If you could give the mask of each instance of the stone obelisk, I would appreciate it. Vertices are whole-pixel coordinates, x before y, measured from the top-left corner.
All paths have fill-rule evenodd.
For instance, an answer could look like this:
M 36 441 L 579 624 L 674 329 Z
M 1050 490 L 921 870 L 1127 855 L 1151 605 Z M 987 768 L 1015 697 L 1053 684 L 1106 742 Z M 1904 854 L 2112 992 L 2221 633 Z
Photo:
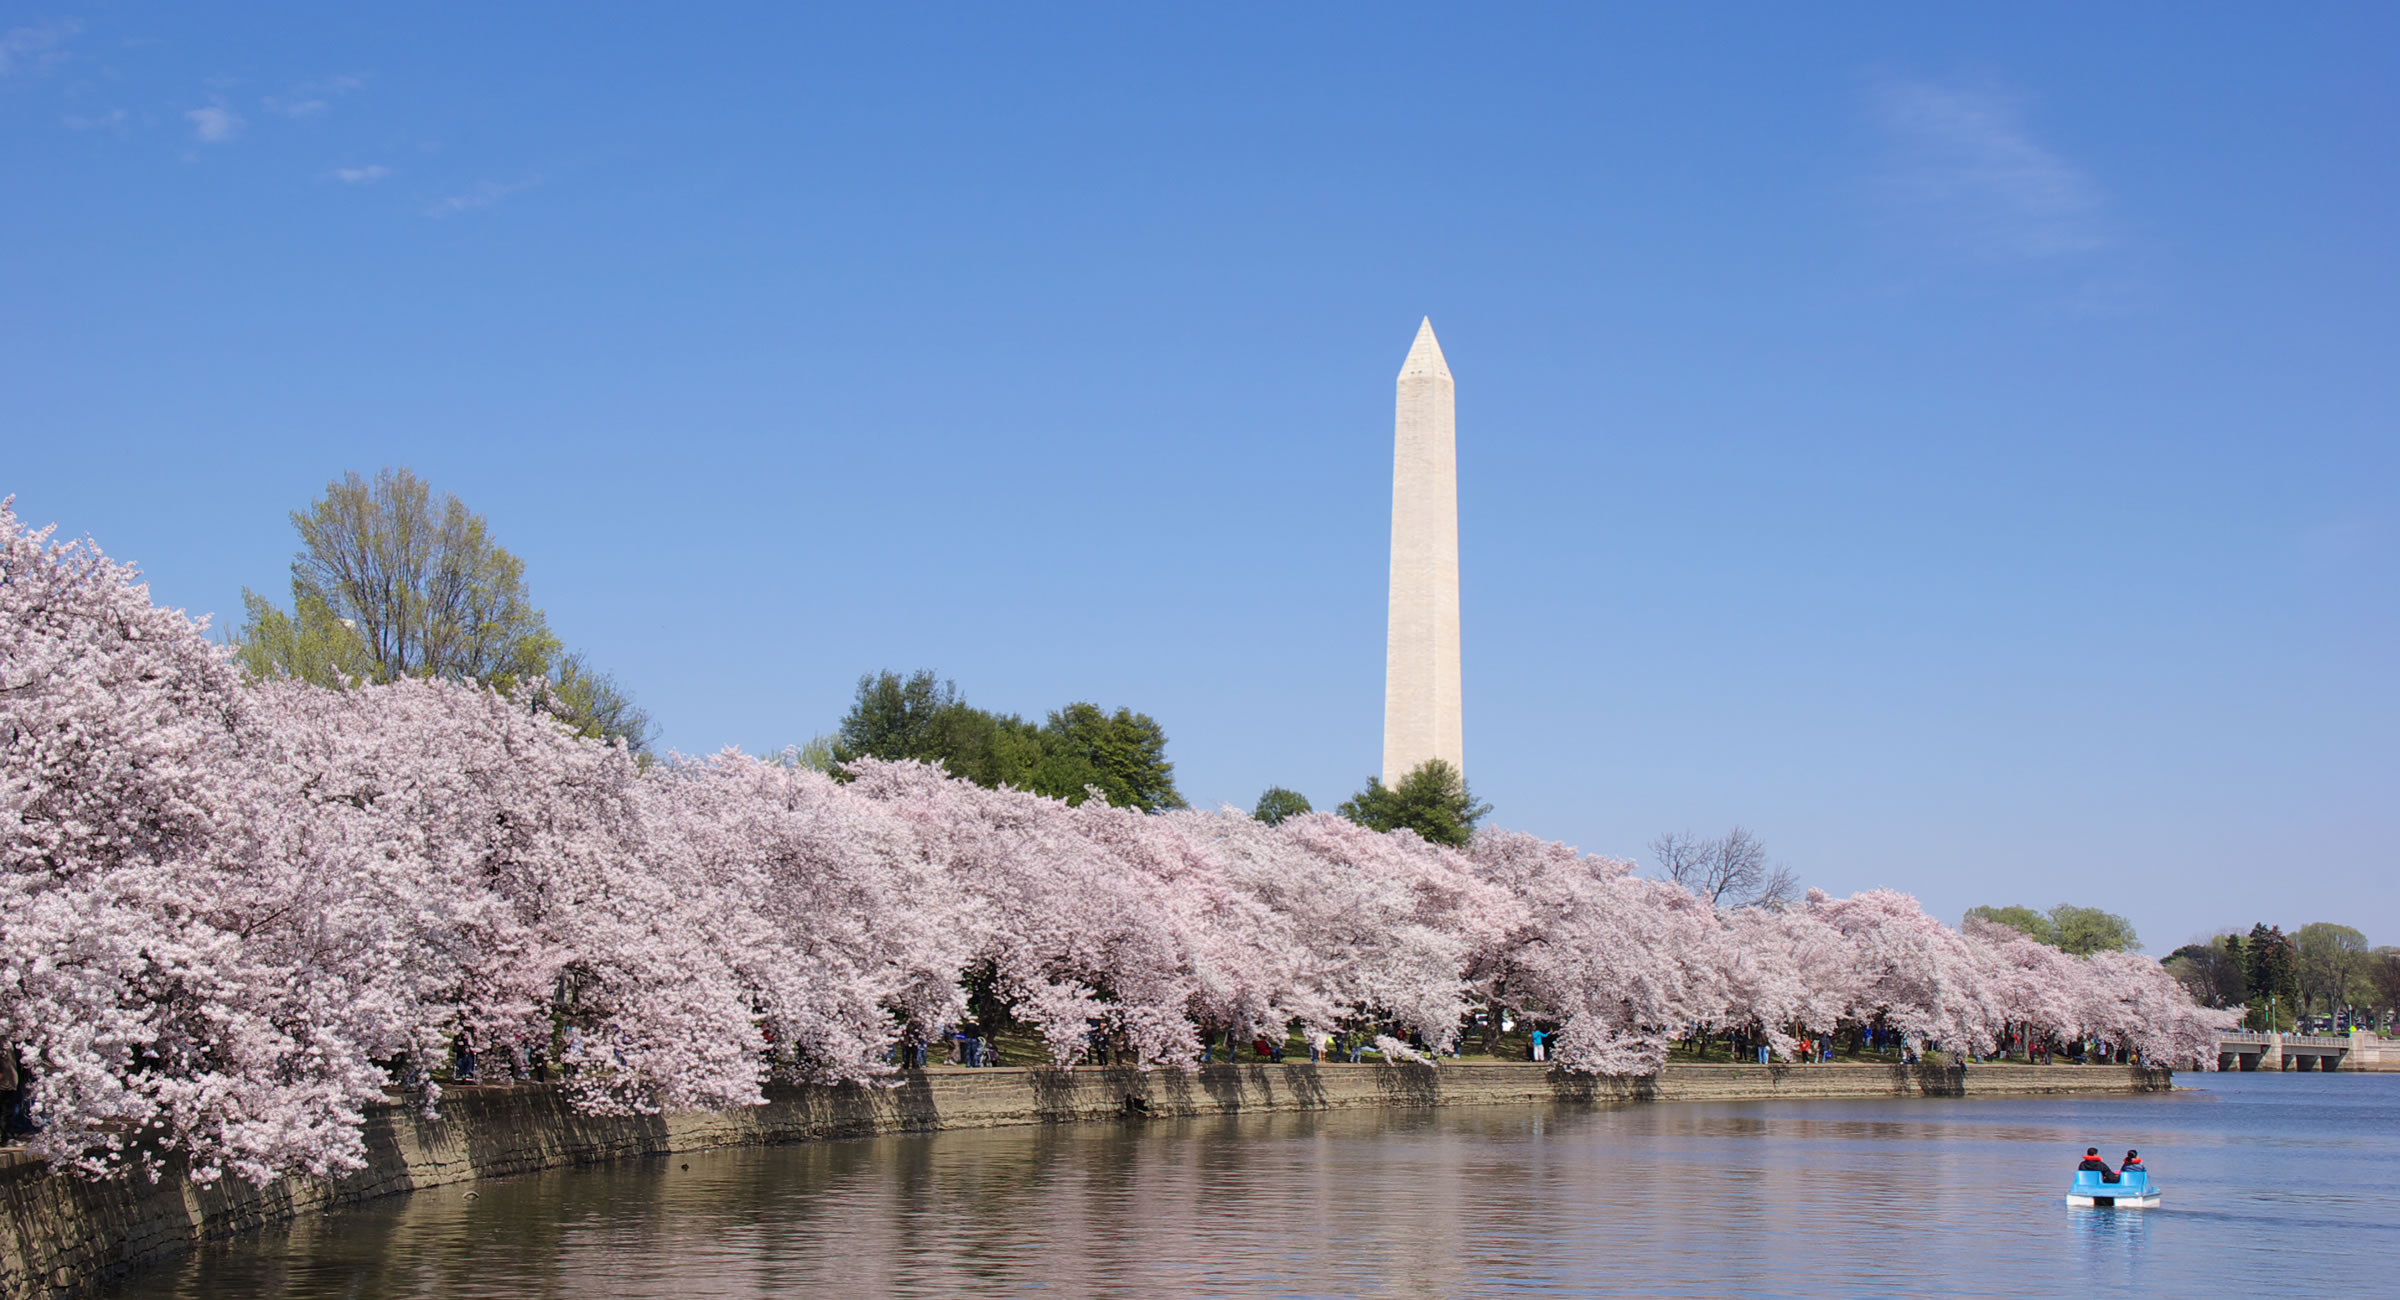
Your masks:
M 1443 758 L 1463 773 L 1454 382 L 1428 318 L 1422 325 L 1398 375 L 1397 388 L 1387 666 L 1387 690 L 1382 779 L 1388 788 L 1431 758 Z

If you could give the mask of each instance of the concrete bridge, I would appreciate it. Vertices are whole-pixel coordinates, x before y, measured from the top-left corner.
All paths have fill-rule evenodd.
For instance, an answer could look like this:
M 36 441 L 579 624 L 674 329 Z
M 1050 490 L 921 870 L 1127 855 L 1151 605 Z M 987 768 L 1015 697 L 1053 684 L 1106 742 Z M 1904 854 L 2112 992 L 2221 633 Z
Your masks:
M 2220 1070 L 2383 1071 L 2400 1072 L 2400 1042 L 2362 1031 L 2343 1036 L 2290 1035 L 2268 1032 L 2234 1031 L 2221 1036 L 2219 1048 Z

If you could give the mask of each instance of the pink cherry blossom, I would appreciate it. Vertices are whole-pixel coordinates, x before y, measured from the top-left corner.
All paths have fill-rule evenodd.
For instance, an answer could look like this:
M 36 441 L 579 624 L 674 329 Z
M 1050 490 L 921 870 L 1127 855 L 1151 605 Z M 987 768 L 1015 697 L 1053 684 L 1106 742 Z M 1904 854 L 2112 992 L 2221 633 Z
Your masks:
M 1439 1061 L 1479 1006 L 1550 1022 L 1561 1069 L 1614 1075 L 1657 1071 L 1671 1042 L 1698 1032 L 1745 1029 L 1787 1054 L 1796 1036 L 1876 1024 L 1920 1045 L 1979 1052 L 2010 1036 L 2106 1043 L 2163 1062 L 2208 1064 L 2232 1013 L 2201 1011 L 2152 959 L 2127 953 L 2075 958 L 1990 926 L 1954 932 L 1891 890 L 1730 913 L 1629 866 L 1517 832 L 1484 831 L 1463 852 L 1314 813 L 1270 827 L 1233 811 L 1153 814 L 970 785 L 926 764 L 859 761 L 842 780 L 737 753 L 653 763 L 571 733 L 527 704 L 466 682 L 408 681 L 336 692 L 285 680 L 246 686 L 198 622 L 152 604 L 135 574 L 88 543 L 56 544 L 0 503 L 0 1043 L 27 1059 L 46 1158 L 93 1176 L 184 1167 L 198 1181 L 358 1168 L 363 1109 L 396 1088 L 438 1107 L 434 1075 L 472 1050 L 486 1077 L 539 1065 L 586 1111 L 642 1113 L 754 1105 L 771 1079 L 873 1086 L 969 1015 L 970 986 L 1072 1069 L 1099 1048 L 1139 1067 L 1193 1068 L 1205 1043 L 1359 1033 L 1390 1059 Z

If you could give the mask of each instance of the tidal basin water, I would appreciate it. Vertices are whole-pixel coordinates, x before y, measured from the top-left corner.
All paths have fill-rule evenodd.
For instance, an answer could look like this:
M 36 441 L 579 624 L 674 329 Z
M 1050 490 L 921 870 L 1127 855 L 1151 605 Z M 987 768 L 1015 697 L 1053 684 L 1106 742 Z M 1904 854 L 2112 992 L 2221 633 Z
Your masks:
M 1298 1114 L 974 1131 L 684 1155 L 438 1189 L 247 1238 L 129 1281 L 119 1296 L 428 1297 L 991 1295 L 1433 1296 L 1615 1293 L 1686 1296 L 2194 1294 L 2224 1290 L 2400 1292 L 2400 1075 L 2183 1075 L 2190 1092 L 2132 1098 L 1655 1104 L 1609 1109 L 1527 1107 Z M 2074 1163 L 2088 1144 L 2115 1160 L 2138 1145 L 2167 1195 L 2156 1210 L 2069 1209 L 2062 1200 Z

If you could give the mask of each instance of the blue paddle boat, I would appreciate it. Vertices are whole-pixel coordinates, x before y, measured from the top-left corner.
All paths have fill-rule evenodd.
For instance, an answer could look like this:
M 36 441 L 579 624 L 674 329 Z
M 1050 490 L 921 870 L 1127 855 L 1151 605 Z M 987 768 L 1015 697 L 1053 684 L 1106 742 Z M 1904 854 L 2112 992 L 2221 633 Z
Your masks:
M 2069 1206 L 2135 1208 L 2155 1208 L 2160 1204 L 2161 1192 L 2151 1181 L 2147 1169 L 2137 1168 L 2123 1173 L 2118 1182 L 2107 1182 L 2098 1170 L 2077 1171 L 2065 1200 Z

